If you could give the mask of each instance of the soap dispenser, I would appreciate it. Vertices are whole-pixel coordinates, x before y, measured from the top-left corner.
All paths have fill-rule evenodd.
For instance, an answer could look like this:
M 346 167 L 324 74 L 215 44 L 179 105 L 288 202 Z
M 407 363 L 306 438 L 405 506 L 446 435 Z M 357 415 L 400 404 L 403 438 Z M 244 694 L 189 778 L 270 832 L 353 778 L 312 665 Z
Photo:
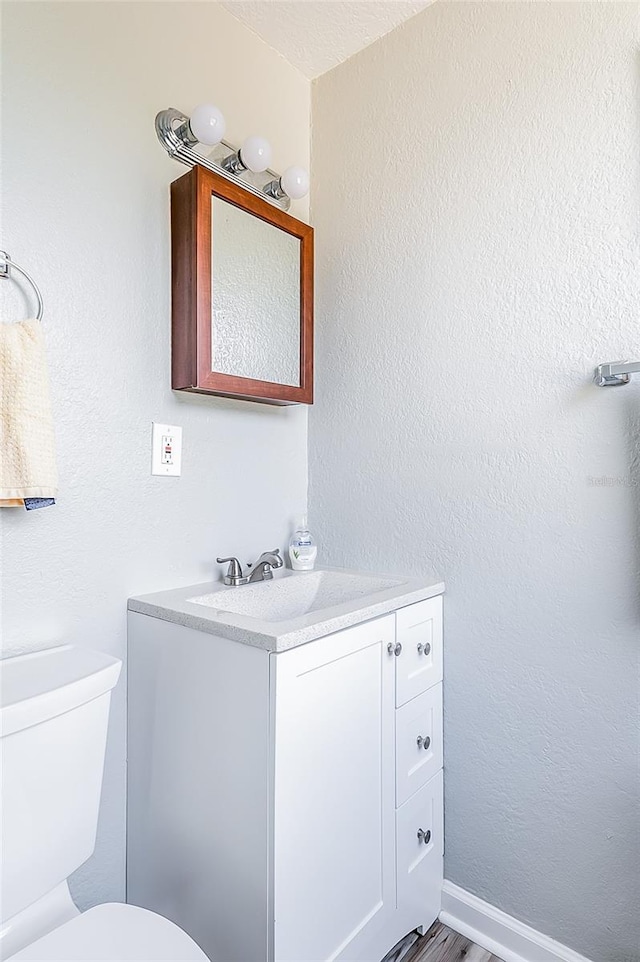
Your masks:
M 291 565 L 294 570 L 303 571 L 313 570 L 315 564 L 317 553 L 317 547 L 308 527 L 306 514 L 300 520 L 290 541 L 289 552 Z

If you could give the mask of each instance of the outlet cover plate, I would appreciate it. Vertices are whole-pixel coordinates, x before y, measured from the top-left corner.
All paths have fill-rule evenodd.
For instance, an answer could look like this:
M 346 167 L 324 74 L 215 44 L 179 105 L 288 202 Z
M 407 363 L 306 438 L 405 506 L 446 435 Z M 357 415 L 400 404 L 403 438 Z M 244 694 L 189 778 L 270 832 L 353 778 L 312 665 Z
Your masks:
M 152 463 L 151 474 L 158 476 L 180 476 L 181 472 L 182 440 L 182 428 L 178 426 L 152 422 Z

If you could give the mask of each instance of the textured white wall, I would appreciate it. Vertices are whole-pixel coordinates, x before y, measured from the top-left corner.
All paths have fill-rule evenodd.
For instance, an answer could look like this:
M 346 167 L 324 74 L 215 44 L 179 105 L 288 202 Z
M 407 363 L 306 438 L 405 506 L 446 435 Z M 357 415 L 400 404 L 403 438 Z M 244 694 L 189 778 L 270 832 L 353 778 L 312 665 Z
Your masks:
M 317 403 L 310 413 L 310 521 L 330 562 L 399 572 L 435 568 L 446 578 L 446 874 L 453 881 L 600 962 L 640 959 L 640 827 L 638 765 L 640 498 L 640 381 L 621 389 L 599 390 L 589 382 L 596 362 L 640 355 L 640 280 L 638 242 L 640 136 L 637 3 L 438 3 L 313 84 L 312 207 L 317 240 Z M 589 478 L 614 478 L 610 486 L 592 485 Z
M 217 571 L 215 555 L 235 553 L 243 560 L 288 541 L 289 524 L 306 506 L 306 410 L 171 394 L 170 386 L 169 183 L 187 170 L 169 159 L 156 139 L 153 122 L 157 110 L 170 105 L 187 110 L 210 98 L 226 112 L 229 139 L 237 143 L 253 131 L 266 134 L 273 144 L 275 169 L 309 161 L 309 82 L 217 3 L 138 3 L 7 3 L 3 9 L 3 246 L 34 275 L 43 290 L 60 474 L 59 504 L 37 512 L 3 511 L 3 600 L 4 642 L 7 652 L 69 641 L 125 656 L 125 600 L 131 594 L 211 579 Z M 124 897 L 125 702 L 122 682 L 114 701 L 97 853 L 74 880 L 73 890 L 81 905 Z M 184 426 L 183 475 L 180 480 L 150 477 L 150 436 L 152 419 Z M 12 283 L 2 282 L 2 320 L 24 317 L 25 306 Z M 304 204 L 291 211 L 304 218 Z

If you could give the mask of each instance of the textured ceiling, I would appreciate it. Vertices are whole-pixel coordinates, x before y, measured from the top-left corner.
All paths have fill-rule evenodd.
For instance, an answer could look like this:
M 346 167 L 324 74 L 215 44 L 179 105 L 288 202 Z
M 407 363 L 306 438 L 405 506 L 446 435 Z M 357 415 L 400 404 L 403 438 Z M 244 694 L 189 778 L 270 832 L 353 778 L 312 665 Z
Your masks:
M 432 0 L 325 0 L 226 0 L 223 4 L 231 13 L 252 29 L 266 42 L 309 78 L 315 78 L 348 58 L 427 6 Z

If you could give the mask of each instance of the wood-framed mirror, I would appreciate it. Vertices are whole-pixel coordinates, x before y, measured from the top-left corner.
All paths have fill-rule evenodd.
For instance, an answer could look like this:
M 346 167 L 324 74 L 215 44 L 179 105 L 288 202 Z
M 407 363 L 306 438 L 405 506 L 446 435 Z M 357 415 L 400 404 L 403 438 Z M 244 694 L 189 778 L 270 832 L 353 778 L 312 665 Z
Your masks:
M 313 229 L 270 203 L 204 167 L 197 166 L 171 184 L 172 284 L 172 389 L 240 398 L 274 404 L 313 403 Z

